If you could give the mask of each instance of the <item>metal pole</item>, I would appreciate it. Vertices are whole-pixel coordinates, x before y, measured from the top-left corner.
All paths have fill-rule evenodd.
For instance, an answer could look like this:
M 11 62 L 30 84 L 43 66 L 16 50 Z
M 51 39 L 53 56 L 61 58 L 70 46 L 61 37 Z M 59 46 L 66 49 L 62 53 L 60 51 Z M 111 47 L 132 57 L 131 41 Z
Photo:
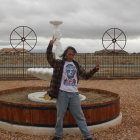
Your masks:
M 115 27 L 114 29 L 114 36 L 113 40 L 112 40 L 114 44 L 113 53 L 113 77 L 114 75 L 114 60 L 115 50 L 115 45 L 116 41 L 115 37 L 116 39 L 115 34 Z
M 24 40 L 25 42 L 24 35 L 24 25 L 23 28 L 23 79 L 24 77 Z
M 85 54 L 85 72 L 86 70 L 86 52 Z
M 24 41 L 23 43 L 23 79 L 24 77 Z

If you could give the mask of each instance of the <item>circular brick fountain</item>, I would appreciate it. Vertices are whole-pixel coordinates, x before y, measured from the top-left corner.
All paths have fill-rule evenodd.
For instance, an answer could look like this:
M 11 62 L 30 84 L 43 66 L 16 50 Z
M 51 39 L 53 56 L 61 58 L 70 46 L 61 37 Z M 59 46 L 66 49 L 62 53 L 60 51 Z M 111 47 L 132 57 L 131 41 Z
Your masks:
M 45 87 L 25 87 L 23 88 L 19 88 L 1 91 L 0 94 L 0 116 L 1 126 L 5 125 L 5 126 L 9 125 L 16 126 L 13 129 L 27 133 L 49 134 L 53 133 L 55 125 L 56 119 L 56 107 L 55 103 L 41 103 L 30 101 L 27 97 L 29 93 L 28 92 L 24 93 L 24 91 L 30 91 L 30 93 L 34 91 L 44 91 L 48 89 Z M 120 98 L 118 94 L 111 92 L 103 90 L 98 89 L 80 88 L 79 91 L 88 98 L 85 99 L 87 100 L 82 101 L 82 107 L 86 120 L 88 127 L 95 130 L 96 127 L 101 128 L 105 126 L 108 126 L 109 123 L 114 121 L 115 122 L 110 125 L 115 125 L 119 123 L 120 123 L 121 118 L 120 107 Z M 68 109 L 64 118 L 64 129 L 69 131 L 70 132 L 71 130 L 76 132 L 77 126 L 75 121 L 73 117 Z M 44 131 L 41 130 L 44 129 Z

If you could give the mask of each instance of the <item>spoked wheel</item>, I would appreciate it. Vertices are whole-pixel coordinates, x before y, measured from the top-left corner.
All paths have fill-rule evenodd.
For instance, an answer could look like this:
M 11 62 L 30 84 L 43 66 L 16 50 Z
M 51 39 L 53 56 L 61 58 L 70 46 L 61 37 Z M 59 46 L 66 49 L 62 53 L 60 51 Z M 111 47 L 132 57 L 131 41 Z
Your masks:
M 24 26 L 20 26 L 16 28 L 11 32 L 10 37 L 10 43 L 13 48 L 17 51 L 24 52 L 30 52 L 36 45 L 37 41 L 37 37 L 35 33 L 30 27 Z M 19 49 L 24 49 L 22 50 Z
M 108 29 L 103 35 L 102 40 L 103 47 L 106 49 L 104 50 L 115 50 L 113 51 L 118 50 L 123 50 L 125 48 L 126 44 L 126 37 L 125 33 L 121 30 L 117 28 L 112 28 Z

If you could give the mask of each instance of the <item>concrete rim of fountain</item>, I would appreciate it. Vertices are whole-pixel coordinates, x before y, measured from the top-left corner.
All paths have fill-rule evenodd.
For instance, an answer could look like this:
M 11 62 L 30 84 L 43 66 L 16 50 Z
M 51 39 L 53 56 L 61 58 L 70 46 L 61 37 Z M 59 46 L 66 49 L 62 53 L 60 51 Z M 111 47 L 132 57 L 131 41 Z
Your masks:
M 45 135 L 54 136 L 54 128 L 50 127 L 44 127 L 28 126 L 12 124 L 7 122 L 0 121 L 0 128 L 8 131 L 15 132 L 19 132 L 24 134 L 39 135 Z M 100 124 L 89 126 L 88 127 L 89 131 L 92 132 L 96 132 L 108 129 L 109 128 L 111 128 L 120 124 L 122 120 L 122 114 L 120 111 L 120 114 L 114 119 L 108 122 L 107 122 Z M 74 128 L 63 128 L 64 133 L 64 137 L 66 135 L 72 134 L 73 135 L 80 135 L 81 133 L 78 127 Z

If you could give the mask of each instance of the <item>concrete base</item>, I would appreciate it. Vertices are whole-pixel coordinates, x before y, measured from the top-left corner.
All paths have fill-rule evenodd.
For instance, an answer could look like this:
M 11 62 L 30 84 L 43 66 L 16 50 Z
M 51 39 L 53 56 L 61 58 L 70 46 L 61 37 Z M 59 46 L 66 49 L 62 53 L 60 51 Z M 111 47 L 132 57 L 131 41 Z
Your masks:
M 43 92 L 36 92 L 28 94 L 28 99 L 32 101 L 46 103 L 56 103 L 56 99 L 55 98 L 51 100 L 48 100 L 44 99 L 44 97 L 47 92 L 47 91 Z M 86 98 L 87 97 L 81 94 L 79 94 L 81 102 L 82 101 L 86 99 Z
M 44 127 L 39 127 L 25 126 L 12 124 L 0 121 L 0 128 L 11 132 L 17 132 L 26 134 L 37 135 L 46 135 L 53 136 L 54 134 L 54 128 Z M 89 131 L 91 132 L 95 132 L 103 130 L 120 124 L 122 119 L 122 113 L 120 113 L 118 117 L 110 121 L 100 124 L 96 125 L 88 126 Z M 64 133 L 64 135 L 70 134 L 74 135 L 78 135 L 81 134 L 81 133 L 78 127 L 73 127 L 75 128 L 65 128 L 63 129 Z

